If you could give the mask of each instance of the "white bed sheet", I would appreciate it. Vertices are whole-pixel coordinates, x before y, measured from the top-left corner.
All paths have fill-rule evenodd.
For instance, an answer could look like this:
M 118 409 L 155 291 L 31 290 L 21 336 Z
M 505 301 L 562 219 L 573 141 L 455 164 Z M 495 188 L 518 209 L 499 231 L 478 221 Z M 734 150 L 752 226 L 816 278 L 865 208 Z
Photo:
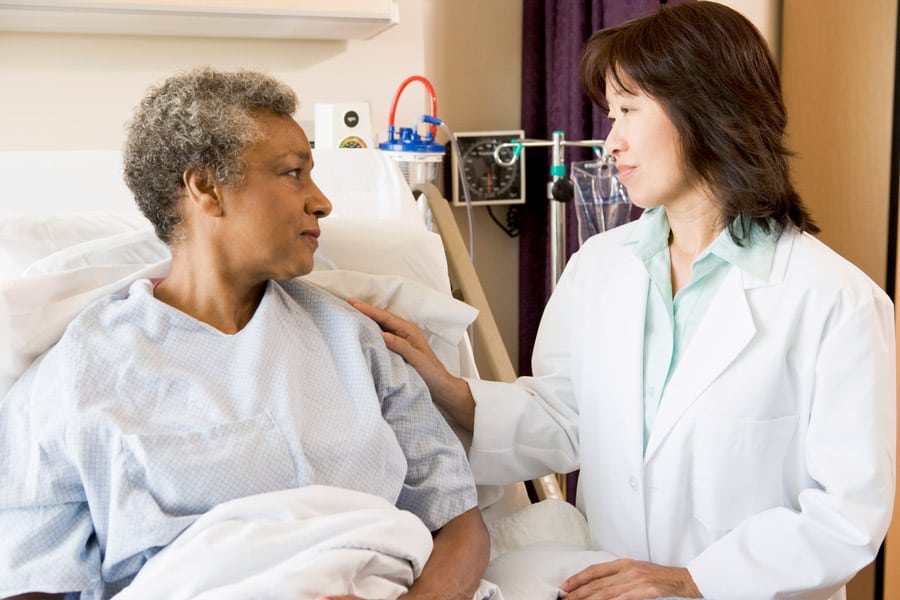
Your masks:
M 310 486 L 303 488 L 269 493 L 237 499 L 221 504 L 202 516 L 173 542 L 147 563 L 129 587 L 116 596 L 116 600 L 184 600 L 204 598 L 222 600 L 256 598 L 295 600 L 312 600 L 326 594 L 354 594 L 360 597 L 393 600 L 400 597 L 420 574 L 432 551 L 432 535 L 418 518 L 411 513 L 396 508 L 382 498 L 359 492 L 325 486 Z M 478 600 L 503 600 L 496 585 L 483 580 L 473 599 Z

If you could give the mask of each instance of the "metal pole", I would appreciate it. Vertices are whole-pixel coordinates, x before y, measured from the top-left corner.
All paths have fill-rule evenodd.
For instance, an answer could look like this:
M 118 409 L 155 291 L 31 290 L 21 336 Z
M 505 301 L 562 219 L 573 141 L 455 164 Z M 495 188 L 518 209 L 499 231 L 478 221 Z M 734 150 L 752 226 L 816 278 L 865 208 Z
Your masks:
M 552 194 L 553 184 L 565 176 L 564 132 L 555 130 L 552 134 L 551 175 L 551 180 L 548 184 L 548 198 L 550 202 L 550 234 L 551 290 L 555 289 L 556 284 L 560 277 L 566 262 L 566 221 L 565 204 L 555 199 Z

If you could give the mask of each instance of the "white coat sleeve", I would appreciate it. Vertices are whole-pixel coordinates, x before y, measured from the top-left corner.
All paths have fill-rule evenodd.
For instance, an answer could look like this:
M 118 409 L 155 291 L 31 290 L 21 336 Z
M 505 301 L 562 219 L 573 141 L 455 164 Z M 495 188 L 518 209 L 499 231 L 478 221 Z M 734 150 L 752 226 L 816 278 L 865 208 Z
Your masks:
M 763 511 L 748 518 L 711 545 L 687 565 L 702 594 L 710 599 L 823 598 L 833 593 L 875 557 L 890 522 L 895 487 L 896 393 L 893 309 L 887 297 L 872 284 L 870 292 L 856 295 L 833 310 L 825 327 L 815 368 L 815 385 L 805 443 L 807 477 L 813 484 L 801 491 L 798 498 L 788 500 L 800 508 L 796 511 L 787 505 Z
M 480 484 L 506 484 L 535 478 L 551 473 L 567 473 L 578 469 L 578 411 L 572 386 L 572 340 L 575 333 L 578 257 L 577 253 L 569 262 L 543 313 L 537 334 L 532 361 L 534 377 L 519 377 L 514 384 L 467 379 L 476 403 L 475 428 L 469 456 L 476 482 Z

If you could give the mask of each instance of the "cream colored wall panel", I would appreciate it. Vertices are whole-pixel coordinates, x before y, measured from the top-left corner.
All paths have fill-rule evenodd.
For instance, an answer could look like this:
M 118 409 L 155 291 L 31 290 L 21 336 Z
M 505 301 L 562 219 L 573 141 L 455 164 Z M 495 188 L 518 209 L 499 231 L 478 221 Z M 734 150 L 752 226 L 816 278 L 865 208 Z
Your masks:
M 398 25 L 369 40 L 280 40 L 19 33 L 0 32 L 0 150 L 49 149 L 100 149 L 119 148 L 124 140 L 124 124 L 147 87 L 176 71 L 206 64 L 221 69 L 247 68 L 268 71 L 295 88 L 301 103 L 296 117 L 312 135 L 315 103 L 362 101 L 370 103 L 374 133 L 386 133 L 391 100 L 400 82 L 411 74 L 424 72 L 424 38 L 421 3 L 417 0 L 399 0 L 401 20 Z M 403 107 L 397 118 L 411 119 L 427 106 L 422 99 L 415 106 Z
M 778 59 L 779 55 L 781 8 L 781 0 L 716 0 L 720 3 L 727 5 L 741 13 L 754 23 L 765 38 L 774 56 Z
M 884 286 L 886 278 L 886 252 L 896 18 L 897 4 L 895 0 L 867 0 L 863 2 L 845 2 L 813 0 L 785 0 L 783 17 L 782 66 L 784 91 L 788 112 L 789 147 L 797 153 L 792 163 L 797 188 L 822 230 L 821 239 Z
M 519 129 L 521 125 L 521 82 L 522 0 L 423 0 L 426 28 L 425 58 L 427 75 L 436 88 L 440 116 L 454 131 L 474 131 Z M 474 207 L 476 247 L 475 266 L 513 364 L 518 364 L 518 300 L 519 238 L 510 238 L 493 223 L 486 207 Z M 468 216 L 465 207 L 456 207 L 454 213 L 464 237 L 468 237 Z M 502 221 L 507 207 L 497 206 L 491 209 Z

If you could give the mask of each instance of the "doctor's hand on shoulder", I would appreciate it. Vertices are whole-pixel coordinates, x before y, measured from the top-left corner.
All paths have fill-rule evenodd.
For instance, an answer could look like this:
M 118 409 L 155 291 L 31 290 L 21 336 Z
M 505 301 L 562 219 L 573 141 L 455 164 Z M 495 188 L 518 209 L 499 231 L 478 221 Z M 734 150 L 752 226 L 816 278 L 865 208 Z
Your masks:
M 687 569 L 676 567 L 667 567 L 651 563 L 627 559 L 619 559 L 612 561 L 593 565 L 569 577 L 561 586 L 561 590 L 566 593 L 565 600 L 649 600 L 666 597 L 691 598 L 703 598 Z
M 448 371 L 432 350 L 420 328 L 415 324 L 387 311 L 356 300 L 348 300 L 349 304 L 374 321 L 381 327 L 386 346 L 392 351 L 404 358 L 420 375 L 428 387 L 434 402 L 459 424 L 470 431 L 474 428 L 474 417 L 475 403 L 468 385 L 464 379 L 455 376 Z

